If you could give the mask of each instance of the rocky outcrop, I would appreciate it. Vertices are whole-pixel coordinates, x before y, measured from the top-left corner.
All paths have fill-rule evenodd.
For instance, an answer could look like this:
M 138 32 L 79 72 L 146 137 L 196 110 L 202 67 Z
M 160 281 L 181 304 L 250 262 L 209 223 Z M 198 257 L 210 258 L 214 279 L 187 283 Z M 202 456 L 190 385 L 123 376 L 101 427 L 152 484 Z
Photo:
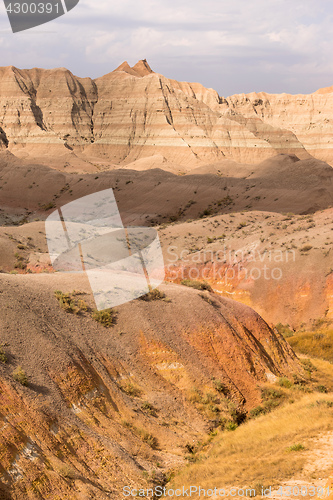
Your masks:
M 302 158 L 308 158 L 309 154 L 333 164 L 331 111 L 333 96 L 332 88 L 322 90 L 310 95 L 272 95 L 264 93 L 232 96 L 225 99 L 212 89 L 208 89 L 197 83 L 177 82 L 154 72 L 144 59 L 131 68 L 126 61 L 112 72 L 96 80 L 75 77 L 71 72 L 63 68 L 48 70 L 39 69 L 21 70 L 11 66 L 0 69 L 0 110 L 1 144 L 19 156 L 33 156 L 71 150 L 91 158 L 100 157 L 112 163 L 128 163 L 141 158 L 161 153 L 168 161 L 194 166 L 227 158 L 246 163 L 254 163 L 280 153 L 295 154 Z

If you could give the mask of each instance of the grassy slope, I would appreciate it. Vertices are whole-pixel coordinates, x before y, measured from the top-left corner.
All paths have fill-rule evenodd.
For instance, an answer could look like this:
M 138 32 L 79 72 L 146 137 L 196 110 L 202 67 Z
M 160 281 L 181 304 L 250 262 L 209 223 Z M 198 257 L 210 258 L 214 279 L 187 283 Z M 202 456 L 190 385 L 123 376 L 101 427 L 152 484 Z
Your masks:
M 277 487 L 285 481 L 297 478 L 311 483 L 320 477 L 325 477 L 321 469 L 307 477 L 302 471 L 317 446 L 317 438 L 322 434 L 333 430 L 333 366 L 327 361 L 316 359 L 304 361 L 313 370 L 306 385 L 292 384 L 290 388 L 282 388 L 283 396 L 281 406 L 268 414 L 263 414 L 246 422 L 233 431 L 220 431 L 215 438 L 203 444 L 198 452 L 191 459 L 191 463 L 173 478 L 170 487 L 198 485 L 208 489 L 216 486 L 220 488 L 237 487 L 250 487 L 259 489 L 259 485 Z M 280 380 L 275 385 L 277 392 L 281 391 L 277 384 L 286 382 Z M 327 394 L 319 394 L 324 386 Z
M 333 361 L 333 329 L 328 329 L 326 330 L 320 330 L 314 333 L 312 332 L 299 332 L 289 337 L 288 342 L 292 345 L 293 349 L 305 355 L 311 355 L 328 361 L 332 363 Z

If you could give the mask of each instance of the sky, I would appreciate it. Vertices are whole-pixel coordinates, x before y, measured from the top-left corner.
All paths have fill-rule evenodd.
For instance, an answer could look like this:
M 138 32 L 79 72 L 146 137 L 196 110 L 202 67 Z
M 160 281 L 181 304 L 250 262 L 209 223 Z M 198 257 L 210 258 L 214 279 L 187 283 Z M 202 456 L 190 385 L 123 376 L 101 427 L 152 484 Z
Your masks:
M 81 0 L 78 5 L 64 16 L 41 26 L 19 33 L 12 34 L 3 2 L 0 1 L 0 66 L 14 65 L 20 68 L 41 67 L 45 68 L 66 67 L 78 76 L 95 78 L 110 72 L 126 59 L 131 66 L 141 59 L 146 59 L 154 71 L 181 81 L 199 82 L 218 91 L 220 95 L 226 97 L 233 94 L 264 91 L 271 93 L 311 93 L 320 88 L 333 85 L 333 4 L 332 0 L 153 0 Z

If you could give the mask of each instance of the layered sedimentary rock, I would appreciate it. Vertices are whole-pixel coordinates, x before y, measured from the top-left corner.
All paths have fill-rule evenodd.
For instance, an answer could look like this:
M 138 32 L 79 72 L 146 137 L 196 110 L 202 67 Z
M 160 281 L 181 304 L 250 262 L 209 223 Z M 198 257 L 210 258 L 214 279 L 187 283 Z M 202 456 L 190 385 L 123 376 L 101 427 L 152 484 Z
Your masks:
M 246 163 L 254 163 L 280 153 L 296 154 L 303 159 L 311 155 L 333 164 L 331 109 L 333 104 L 333 88 L 321 90 L 314 94 L 301 96 L 260 94 L 236 95 L 225 99 L 212 89 L 207 89 L 201 85 L 175 81 L 153 72 L 145 60 L 139 62 L 132 68 L 125 62 L 112 72 L 96 80 L 75 77 L 71 72 L 63 68 L 48 70 L 39 69 L 21 70 L 11 66 L 0 69 L 0 139 L 3 148 L 7 147 L 21 157 L 70 150 L 89 158 L 99 157 L 113 163 L 127 163 L 144 157 L 161 154 L 169 161 L 194 166 L 227 158 Z

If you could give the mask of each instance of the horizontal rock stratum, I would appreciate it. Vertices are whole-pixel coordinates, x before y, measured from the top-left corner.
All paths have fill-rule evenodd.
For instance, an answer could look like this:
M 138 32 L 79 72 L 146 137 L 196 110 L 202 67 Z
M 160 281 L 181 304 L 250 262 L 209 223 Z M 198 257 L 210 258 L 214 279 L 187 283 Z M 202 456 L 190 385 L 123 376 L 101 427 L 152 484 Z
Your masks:
M 12 66 L 0 68 L 0 140 L 3 147 L 7 147 L 18 156 L 25 157 L 63 152 L 71 150 L 92 158 L 102 158 L 114 164 L 125 163 L 160 153 L 168 160 L 181 165 L 197 166 L 201 164 L 227 158 L 246 163 L 256 163 L 279 153 L 295 154 L 302 159 L 311 155 L 333 165 L 332 113 L 333 105 L 333 86 L 308 95 L 268 94 L 263 92 L 220 97 L 215 90 L 206 88 L 198 83 L 177 82 L 152 71 L 145 59 L 131 67 L 125 62 L 112 72 L 100 78 L 78 78 L 65 68 L 48 70 L 40 69 L 21 70 Z

